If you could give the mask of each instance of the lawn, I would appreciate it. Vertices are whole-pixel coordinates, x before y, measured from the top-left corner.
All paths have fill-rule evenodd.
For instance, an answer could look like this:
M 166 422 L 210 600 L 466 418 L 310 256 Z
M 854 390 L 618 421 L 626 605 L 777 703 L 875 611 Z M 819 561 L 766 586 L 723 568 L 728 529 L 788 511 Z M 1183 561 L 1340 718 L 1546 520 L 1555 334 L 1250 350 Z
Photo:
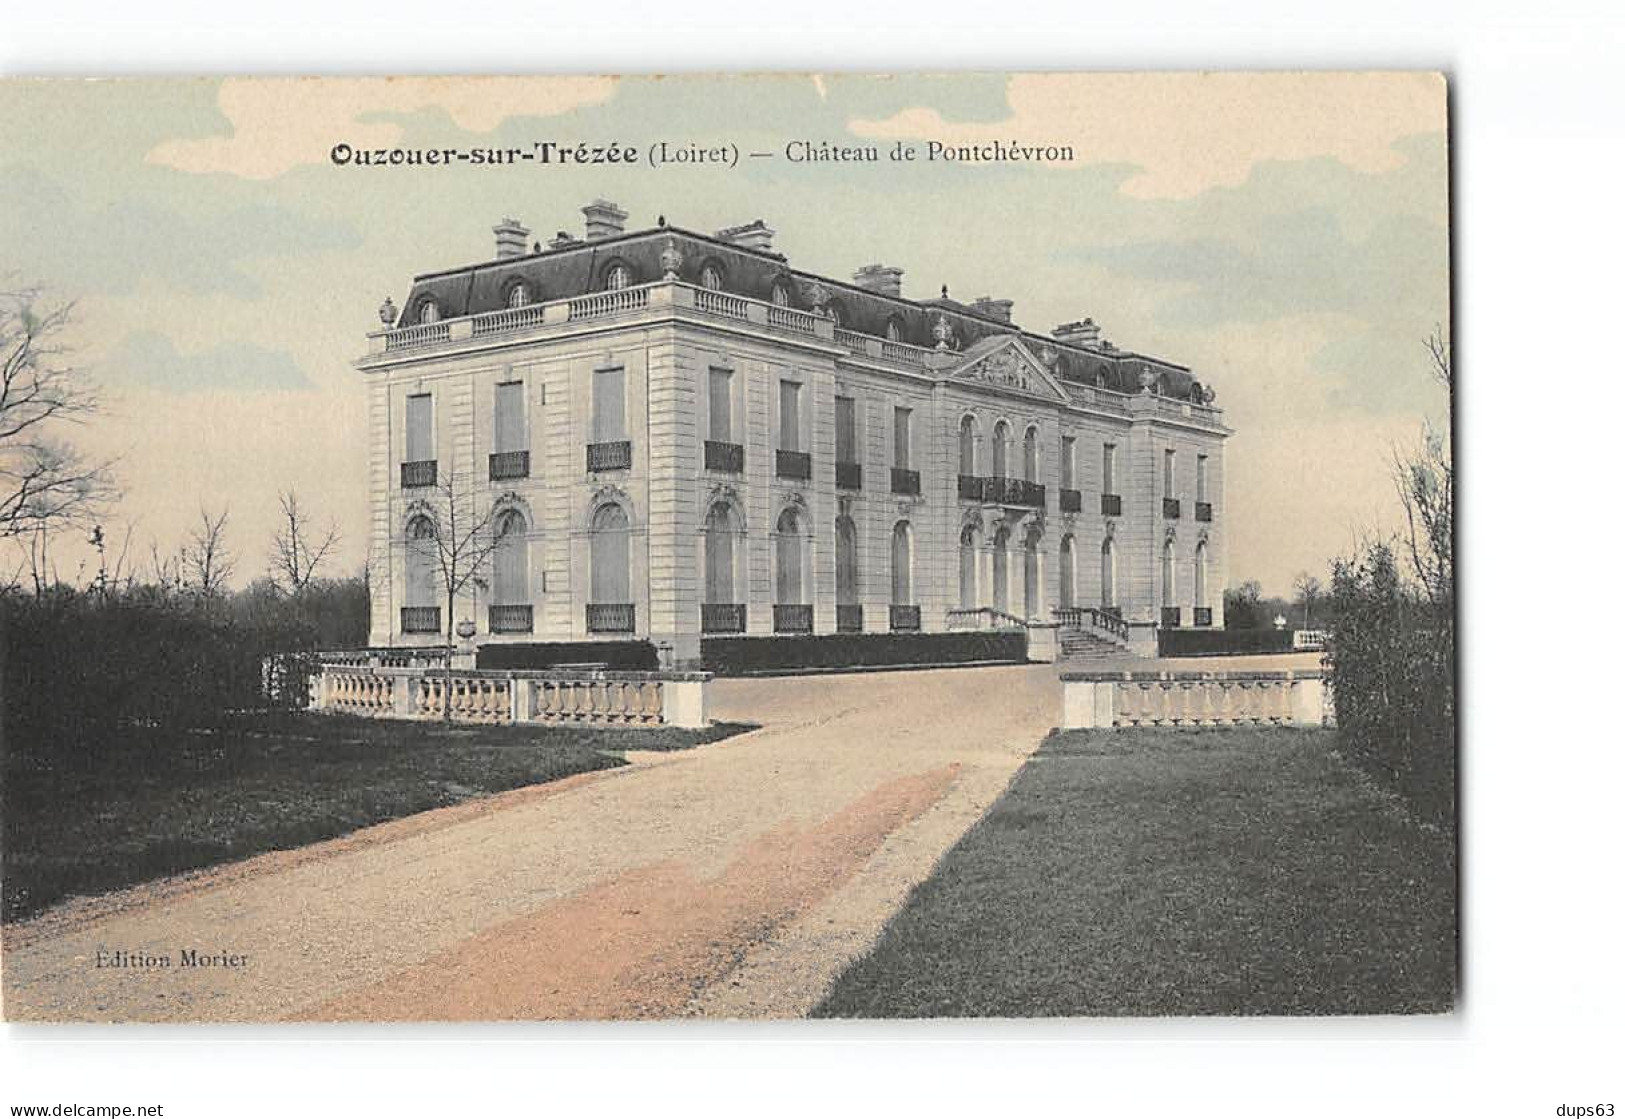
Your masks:
M 1336 755 L 1335 731 L 1268 728 L 1215 731 L 1077 731 L 1052 734 L 986 816 L 955 846 L 890 923 L 872 952 L 843 974 L 815 1014 L 825 1017 L 1351 1014 L 1441 1012 L 1453 1006 L 1456 972 L 1454 839 L 1419 824 Z
M 167 875 L 332 838 L 369 825 L 527 785 L 624 764 L 627 749 L 681 749 L 737 733 L 743 727 L 723 724 L 699 732 L 674 728 L 472 727 L 292 713 L 238 717 L 214 732 L 124 730 L 93 753 L 8 747 L 0 788 L 4 920 L 20 921 L 71 895 L 96 894 Z

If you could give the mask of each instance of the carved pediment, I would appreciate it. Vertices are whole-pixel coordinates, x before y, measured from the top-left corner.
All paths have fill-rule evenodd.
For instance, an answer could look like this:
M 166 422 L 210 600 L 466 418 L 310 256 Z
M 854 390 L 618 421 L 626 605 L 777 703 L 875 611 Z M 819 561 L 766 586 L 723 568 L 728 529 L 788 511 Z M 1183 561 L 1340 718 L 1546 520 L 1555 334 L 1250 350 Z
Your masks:
M 1005 336 L 1000 338 L 984 340 L 964 353 L 963 360 L 949 369 L 949 375 L 955 379 L 979 382 L 991 386 L 1064 401 L 1068 399 L 1067 394 L 1053 373 L 1016 336 Z

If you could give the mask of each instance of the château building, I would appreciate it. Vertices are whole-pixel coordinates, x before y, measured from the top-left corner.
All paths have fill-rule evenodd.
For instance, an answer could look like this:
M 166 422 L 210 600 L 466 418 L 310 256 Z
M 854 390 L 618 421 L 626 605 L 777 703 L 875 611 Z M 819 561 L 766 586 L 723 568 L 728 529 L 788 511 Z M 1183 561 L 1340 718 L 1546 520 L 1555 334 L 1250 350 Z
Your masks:
M 1141 627 L 1220 626 L 1225 575 L 1224 424 L 1211 392 L 1184 366 L 1112 346 L 1089 318 L 1037 335 L 1014 324 L 1010 299 L 904 298 L 901 269 L 871 263 L 847 282 L 795 269 L 761 220 L 707 235 L 665 223 L 629 233 L 624 210 L 602 199 L 586 206 L 583 235 L 558 234 L 543 246 L 512 218 L 495 226 L 495 259 L 416 277 L 398 315 L 389 300 L 359 366 L 367 381 L 372 553 L 380 567 L 372 598 L 372 644 L 444 643 L 460 624 L 480 643 L 649 639 L 680 664 L 699 658 L 702 636 L 930 632 L 1025 620 L 1133 623 Z M 445 586 L 433 542 L 490 515 L 494 552 L 446 616 Z

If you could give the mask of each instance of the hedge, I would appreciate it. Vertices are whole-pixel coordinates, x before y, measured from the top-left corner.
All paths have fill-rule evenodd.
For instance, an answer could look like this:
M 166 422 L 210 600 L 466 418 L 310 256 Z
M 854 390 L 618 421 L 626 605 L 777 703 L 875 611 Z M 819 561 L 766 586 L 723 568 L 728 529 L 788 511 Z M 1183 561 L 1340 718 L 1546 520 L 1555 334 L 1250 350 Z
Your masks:
M 652 671 L 659 667 L 657 651 L 650 641 L 492 643 L 479 646 L 476 655 L 476 668 L 495 670 L 542 670 L 561 664 L 583 663 L 606 664 L 608 668 L 620 671 Z
M 1234 654 L 1265 654 L 1293 652 L 1293 633 L 1289 630 L 1261 629 L 1160 629 L 1157 635 L 1159 656 L 1168 657 L 1202 656 Z
M 1027 638 L 1023 631 L 928 634 L 852 634 L 707 638 L 701 641 L 703 667 L 721 676 L 767 674 L 805 669 L 950 665 L 981 662 L 1025 663 Z

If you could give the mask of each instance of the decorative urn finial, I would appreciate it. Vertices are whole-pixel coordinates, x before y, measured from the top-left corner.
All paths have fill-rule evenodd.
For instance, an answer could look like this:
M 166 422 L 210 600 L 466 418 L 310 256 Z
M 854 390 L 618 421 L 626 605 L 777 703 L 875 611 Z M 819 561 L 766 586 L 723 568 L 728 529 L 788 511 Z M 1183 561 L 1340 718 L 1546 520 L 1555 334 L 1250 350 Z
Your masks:
M 945 317 L 939 314 L 936 318 L 932 328 L 932 334 L 936 341 L 936 348 L 940 350 L 948 349 L 954 334 L 952 325 L 947 321 Z
M 398 312 L 390 297 L 386 296 L 378 311 L 379 318 L 386 329 L 392 328 L 398 316 Z
M 665 246 L 660 255 L 661 265 L 664 271 L 663 279 L 667 281 L 676 281 L 679 277 L 679 271 L 683 262 L 683 254 L 678 248 L 673 237 L 668 236 Z
M 827 306 L 830 297 L 827 289 L 822 283 L 814 280 L 807 290 L 807 298 L 814 312 L 822 316 L 827 315 Z
M 1151 393 L 1154 385 L 1157 379 L 1156 373 L 1148 366 L 1141 369 L 1139 376 L 1139 381 L 1142 393 Z
M 1041 351 L 1039 356 L 1042 363 L 1047 367 L 1053 369 L 1057 362 L 1059 357 L 1058 351 L 1049 346 L 1044 346 Z
M 1202 403 L 1211 405 L 1216 397 L 1216 391 L 1210 386 L 1204 386 L 1202 398 Z

